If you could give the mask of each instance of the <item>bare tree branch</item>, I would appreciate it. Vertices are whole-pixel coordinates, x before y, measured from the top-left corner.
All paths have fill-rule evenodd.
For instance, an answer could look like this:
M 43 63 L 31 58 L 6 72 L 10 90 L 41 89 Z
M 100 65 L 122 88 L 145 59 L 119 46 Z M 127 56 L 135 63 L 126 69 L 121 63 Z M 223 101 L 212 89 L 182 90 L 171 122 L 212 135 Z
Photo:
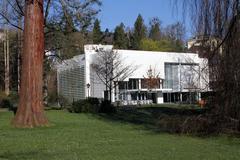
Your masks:
M 117 51 L 100 49 L 100 50 L 97 51 L 96 56 L 92 65 L 91 65 L 96 74 L 106 87 L 106 90 L 109 90 L 111 94 L 113 88 L 117 86 L 117 84 L 113 82 L 119 81 L 123 81 L 124 80 L 132 74 L 136 69 L 137 68 L 133 65 L 126 65 L 123 60 L 121 56 Z M 111 97 L 110 95 L 110 99 L 111 101 Z

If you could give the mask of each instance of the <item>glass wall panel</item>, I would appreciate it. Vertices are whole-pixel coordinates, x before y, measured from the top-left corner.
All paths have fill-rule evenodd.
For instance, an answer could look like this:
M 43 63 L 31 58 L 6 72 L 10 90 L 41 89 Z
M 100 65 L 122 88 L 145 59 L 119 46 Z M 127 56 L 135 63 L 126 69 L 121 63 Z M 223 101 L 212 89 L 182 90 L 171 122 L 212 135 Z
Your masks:
M 184 89 L 194 89 L 199 87 L 199 79 L 200 81 L 199 74 L 199 65 L 195 64 L 182 64 L 166 63 L 165 66 L 165 73 L 164 88 L 172 89 L 176 91 L 179 90 L 177 91 Z
M 85 80 L 84 67 L 77 67 L 71 69 L 59 72 L 59 94 L 65 98 L 70 102 L 74 101 L 75 100 L 84 99 L 85 97 Z
M 179 69 L 179 65 L 177 64 L 166 63 L 165 66 L 165 73 L 164 88 L 177 89 L 179 88 L 179 74 L 178 76 Z

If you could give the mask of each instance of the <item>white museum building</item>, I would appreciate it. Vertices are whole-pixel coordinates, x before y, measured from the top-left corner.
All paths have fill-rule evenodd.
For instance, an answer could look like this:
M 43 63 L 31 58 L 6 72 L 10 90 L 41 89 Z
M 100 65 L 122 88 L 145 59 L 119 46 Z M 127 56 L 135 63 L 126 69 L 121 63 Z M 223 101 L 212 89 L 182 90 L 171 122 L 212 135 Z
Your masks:
M 113 51 L 120 55 L 124 64 L 129 65 L 137 66 L 134 71 L 123 80 L 115 83 L 117 84 L 112 91 L 112 102 L 118 102 L 124 105 L 149 104 L 154 103 L 160 104 L 161 103 L 171 103 L 197 101 L 201 99 L 202 94 L 209 91 L 208 83 L 209 81 L 208 61 L 204 58 L 199 58 L 198 54 L 194 53 L 159 52 L 149 51 L 123 50 L 114 49 Z M 84 54 L 76 56 L 71 59 L 66 60 L 57 65 L 57 74 L 58 94 L 66 98 L 71 102 L 77 100 L 92 97 L 103 99 L 104 97 L 105 86 L 93 69 L 92 65 L 99 50 L 113 50 L 113 45 L 84 45 Z M 153 71 L 158 74 L 157 82 L 160 81 L 153 87 L 149 88 L 146 82 L 148 79 L 147 74 L 149 71 Z

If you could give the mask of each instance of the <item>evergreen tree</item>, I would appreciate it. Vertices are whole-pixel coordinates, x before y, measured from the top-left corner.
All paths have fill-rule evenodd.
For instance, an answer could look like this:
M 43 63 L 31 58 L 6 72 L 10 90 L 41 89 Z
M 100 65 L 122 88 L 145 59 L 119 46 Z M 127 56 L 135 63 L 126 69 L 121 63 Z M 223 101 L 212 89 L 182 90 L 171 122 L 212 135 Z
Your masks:
M 159 19 L 157 18 L 153 18 L 150 22 L 150 27 L 149 38 L 155 41 L 157 41 L 161 39 L 161 32 L 160 27 L 161 23 Z
M 100 22 L 97 18 L 95 22 L 94 21 L 93 34 L 93 43 L 96 44 L 100 44 L 102 42 L 102 38 L 103 38 L 100 25 Z
M 133 41 L 133 30 L 132 30 L 128 27 L 127 29 L 126 27 L 126 31 L 127 43 L 127 49 L 133 49 L 133 45 L 132 47 Z
M 137 49 L 136 50 L 140 49 L 140 44 L 142 39 L 146 38 L 146 28 L 144 24 L 144 21 L 141 15 L 139 14 L 137 19 L 134 25 L 133 41 L 132 44 L 133 49 Z
M 125 32 L 124 28 L 125 28 L 124 24 L 122 22 L 120 25 L 115 28 L 114 37 L 114 47 L 120 49 L 127 49 L 128 44 L 128 40 L 126 35 Z
M 113 33 L 109 31 L 108 27 L 103 34 L 103 36 L 102 43 L 106 45 L 112 45 L 113 43 Z

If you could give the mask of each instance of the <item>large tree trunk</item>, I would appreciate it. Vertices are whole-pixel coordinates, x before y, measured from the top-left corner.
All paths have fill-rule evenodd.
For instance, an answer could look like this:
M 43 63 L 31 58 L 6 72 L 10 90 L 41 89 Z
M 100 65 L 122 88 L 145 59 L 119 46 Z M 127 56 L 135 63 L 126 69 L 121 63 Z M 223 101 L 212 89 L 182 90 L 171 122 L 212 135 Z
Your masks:
M 23 47 L 22 62 L 20 94 L 20 98 L 17 113 L 13 120 L 13 125 L 17 127 L 30 127 L 28 128 L 39 126 L 46 126 L 48 123 L 48 121 L 44 114 L 42 89 L 43 85 L 43 66 L 44 44 L 44 31 L 43 4 L 43 0 L 25 0 L 24 38 Z

